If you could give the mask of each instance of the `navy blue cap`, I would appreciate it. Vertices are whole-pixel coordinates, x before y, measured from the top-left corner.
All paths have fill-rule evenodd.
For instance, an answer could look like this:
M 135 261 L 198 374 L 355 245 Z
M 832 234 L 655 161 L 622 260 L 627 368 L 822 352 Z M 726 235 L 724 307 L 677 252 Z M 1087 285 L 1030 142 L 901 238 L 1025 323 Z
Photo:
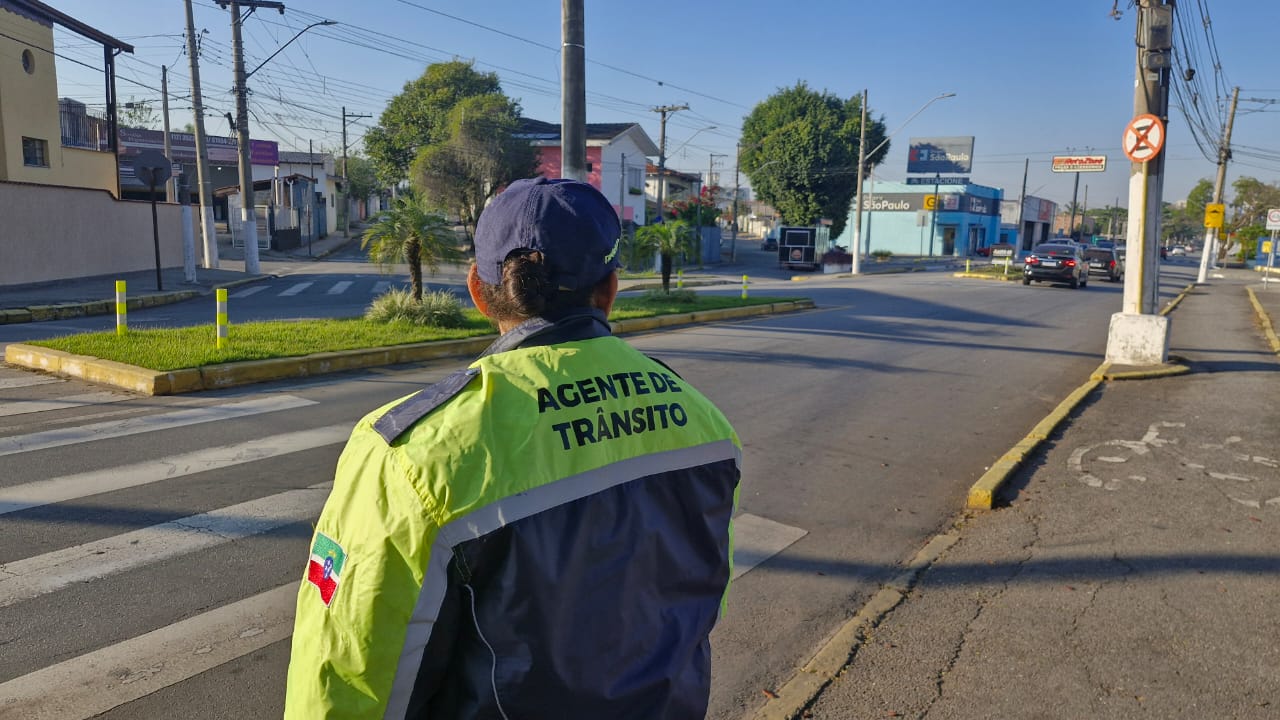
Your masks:
M 543 253 L 554 282 L 562 290 L 576 290 L 594 286 L 619 266 L 618 251 L 621 229 L 617 214 L 605 196 L 589 184 L 576 180 L 539 178 L 516 180 L 489 203 L 478 219 L 474 242 L 477 271 L 481 281 L 491 285 L 501 284 L 503 262 L 515 251 L 534 250 Z

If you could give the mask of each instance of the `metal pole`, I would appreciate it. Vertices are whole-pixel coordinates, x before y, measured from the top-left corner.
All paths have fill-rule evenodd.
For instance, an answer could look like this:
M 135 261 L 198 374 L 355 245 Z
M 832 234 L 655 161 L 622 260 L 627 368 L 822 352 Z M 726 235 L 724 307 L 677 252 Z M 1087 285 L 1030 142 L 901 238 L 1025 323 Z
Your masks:
M 205 268 L 215 269 L 219 267 L 219 260 L 211 194 L 211 181 L 209 172 L 199 70 L 198 51 L 196 47 L 194 26 L 191 0 L 184 0 L 187 26 L 187 52 L 189 60 L 191 78 L 196 152 L 196 162 L 203 249 L 203 264 Z
M 731 263 L 736 262 L 736 242 L 739 224 L 740 168 L 740 158 L 741 148 L 740 144 L 736 144 L 735 161 L 735 185 L 733 201 L 733 224 L 731 230 L 731 250 L 730 257 Z
M 561 177 L 583 181 L 588 179 L 586 164 L 585 59 L 584 0 L 562 0 L 562 106 L 561 110 L 562 154 Z
M 156 206 L 156 187 L 153 179 L 149 184 L 150 186 L 150 200 L 153 225 L 153 238 L 155 261 L 155 271 L 158 291 L 163 291 L 161 271 L 160 244 L 158 230 L 158 222 Z
M 852 257 L 851 274 L 856 275 L 860 273 L 860 263 L 863 216 L 863 190 L 866 156 L 866 134 L 868 90 L 864 89 L 862 96 L 860 118 L 859 152 L 857 169 L 856 190 L 854 205 L 855 211 L 855 221 L 853 229 L 853 242 L 851 243 Z
M 1018 223 L 1017 232 L 1018 244 L 1015 250 L 1015 257 L 1017 249 L 1031 249 L 1023 235 L 1025 222 L 1026 191 L 1029 169 L 1029 157 L 1024 162 L 1024 174 L 1020 196 L 1020 204 L 1018 216 Z
M 1075 217 L 1077 206 L 1080 173 L 1076 171 L 1075 177 L 1071 207 L 1071 211 L 1069 223 L 1067 230 L 1067 236 L 1074 239 L 1075 221 Z
M 312 239 L 315 233 L 314 222 L 315 188 L 316 189 L 314 167 L 313 142 L 310 138 L 308 141 L 308 153 L 309 175 L 311 179 L 311 184 L 307 204 L 308 256 L 312 256 Z
M 929 257 L 934 256 L 934 242 L 937 223 L 938 206 L 940 201 L 938 194 L 939 190 L 940 174 L 935 174 L 934 210 L 931 215 L 929 249 Z
M 666 123 L 668 114 L 681 110 L 688 110 L 687 104 L 679 106 L 662 106 L 652 110 L 660 114 L 659 160 L 658 171 L 657 204 L 657 221 L 662 222 L 664 215 L 664 198 L 666 181 L 665 170 L 665 161 Z
M 238 141 L 239 175 L 241 202 L 241 221 L 243 229 L 245 273 L 260 274 L 258 239 L 252 173 L 250 140 L 248 126 L 247 93 L 242 41 L 240 8 L 238 0 L 230 0 L 229 4 L 232 17 L 233 72 L 235 80 L 236 112 L 236 129 Z

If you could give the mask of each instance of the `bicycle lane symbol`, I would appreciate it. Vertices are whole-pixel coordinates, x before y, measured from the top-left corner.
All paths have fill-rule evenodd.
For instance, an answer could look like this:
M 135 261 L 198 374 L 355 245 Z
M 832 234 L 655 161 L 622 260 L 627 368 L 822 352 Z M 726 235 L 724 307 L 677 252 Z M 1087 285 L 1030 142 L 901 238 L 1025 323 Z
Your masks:
M 1254 509 L 1270 508 L 1280 510 L 1280 473 L 1274 472 L 1280 465 L 1280 460 L 1243 451 L 1243 439 L 1238 436 L 1229 436 L 1221 442 L 1204 442 L 1192 447 L 1171 432 L 1186 428 L 1186 423 L 1161 421 L 1151 424 L 1143 438 L 1137 440 L 1115 439 L 1076 448 L 1068 458 L 1068 467 L 1085 486 L 1111 491 L 1122 488 L 1127 482 L 1146 483 L 1149 477 L 1141 465 L 1141 459 L 1161 452 L 1174 454 L 1191 474 L 1198 473 L 1212 483 L 1212 487 L 1237 504 Z M 1103 467 L 1111 467 L 1116 469 L 1108 472 Z

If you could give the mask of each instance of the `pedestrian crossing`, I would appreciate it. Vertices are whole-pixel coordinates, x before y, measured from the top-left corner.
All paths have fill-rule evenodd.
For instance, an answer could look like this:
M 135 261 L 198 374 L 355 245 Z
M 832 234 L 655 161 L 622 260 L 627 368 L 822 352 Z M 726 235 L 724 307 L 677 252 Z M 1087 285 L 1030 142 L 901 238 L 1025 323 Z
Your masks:
M 157 408 L 155 399 L 87 390 L 85 384 L 0 368 L 0 415 L 25 419 L 17 431 L 0 441 L 0 564 L 0 720 L 89 718 L 114 711 L 129 718 L 128 704 L 159 691 L 182 693 L 183 682 L 244 659 L 261 664 L 223 702 L 236 703 L 240 717 L 279 716 L 285 666 L 257 659 L 263 650 L 290 637 L 294 607 L 311 530 L 332 485 L 333 465 L 356 417 L 334 423 L 317 401 L 284 390 L 261 394 L 177 400 Z M 735 580 L 799 540 L 806 531 L 743 512 L 736 520 Z M 129 617 L 97 616 L 105 588 L 119 588 L 122 581 L 129 590 Z M 193 577 L 214 577 L 235 592 L 216 603 L 190 592 Z M 59 651 L 30 626 L 64 627 L 74 651 Z M 213 427 L 234 429 L 250 438 L 214 440 Z M 58 413 L 81 411 L 89 421 L 67 427 Z M 98 422 L 92 410 L 104 404 L 123 414 Z M 172 716 L 203 717 L 194 706 L 174 705 Z M 59 416 L 58 428 L 44 425 L 43 416 Z
M 382 280 L 329 280 L 321 279 L 290 281 L 284 279 L 279 282 L 268 282 L 240 287 L 230 292 L 228 296 L 229 300 L 245 299 L 256 296 L 265 297 L 293 297 L 319 295 L 327 297 L 354 296 L 358 295 L 372 297 L 380 296 L 393 288 L 408 288 L 408 283 Z M 436 289 L 443 287 L 454 287 L 456 291 L 461 292 L 462 281 L 458 279 L 438 278 L 426 282 L 427 286 Z

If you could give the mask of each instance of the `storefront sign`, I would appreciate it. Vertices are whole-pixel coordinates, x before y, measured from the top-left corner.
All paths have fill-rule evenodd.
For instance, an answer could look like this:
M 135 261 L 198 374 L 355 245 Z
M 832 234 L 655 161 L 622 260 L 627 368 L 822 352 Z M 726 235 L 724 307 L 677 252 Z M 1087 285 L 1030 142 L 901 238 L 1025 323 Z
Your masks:
M 1052 167 L 1052 172 L 1102 172 L 1106 170 L 1106 156 L 1102 155 L 1094 156 L 1053 156 Z
M 970 183 L 970 177 L 964 176 L 947 176 L 943 177 L 907 177 L 904 184 L 911 185 L 966 185 Z
M 121 128 L 118 133 L 120 142 L 120 154 L 122 158 L 128 158 L 147 149 L 164 150 L 163 132 L 159 131 L 130 128 Z M 209 162 L 233 165 L 238 162 L 238 145 L 235 138 L 215 136 L 205 138 Z M 196 154 L 194 135 L 187 133 L 170 133 L 171 149 L 169 155 L 175 162 L 196 163 Z M 276 166 L 279 161 L 278 145 L 275 141 L 251 140 L 251 165 Z
M 999 215 L 999 203 L 995 199 L 963 194 L 943 194 L 936 196 L 930 194 L 894 193 L 878 194 L 863 197 L 863 211 L 890 212 L 906 212 L 925 211 L 934 209 L 930 199 L 936 197 L 937 209 L 942 212 L 963 212 L 982 215 Z

